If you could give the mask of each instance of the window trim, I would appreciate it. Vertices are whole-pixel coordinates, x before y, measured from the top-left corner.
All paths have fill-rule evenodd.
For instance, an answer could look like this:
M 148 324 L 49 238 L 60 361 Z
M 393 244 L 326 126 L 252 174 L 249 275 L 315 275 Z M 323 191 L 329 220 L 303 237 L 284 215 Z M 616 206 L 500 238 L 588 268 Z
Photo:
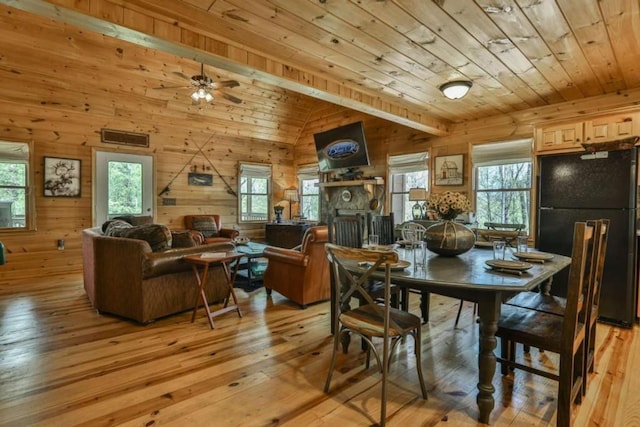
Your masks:
M 27 182 L 25 188 L 25 227 L 14 227 L 0 228 L 0 233 L 4 234 L 30 232 L 36 231 L 36 220 L 35 179 L 35 169 L 34 146 L 35 144 L 33 140 L 20 140 L 5 138 L 0 138 L 0 141 L 10 143 L 24 144 L 27 146 L 29 154 L 26 163 L 27 166 L 26 177 Z
M 237 206 L 238 210 L 237 217 L 238 223 L 249 224 L 254 223 L 265 223 L 269 221 L 270 216 L 272 209 L 272 203 L 271 199 L 272 191 L 272 165 L 270 164 L 245 162 L 238 162 L 237 199 Z M 243 176 L 248 176 L 252 178 L 266 178 L 267 182 L 266 196 L 267 198 L 267 206 L 266 219 L 262 220 L 243 220 L 242 201 L 242 196 L 246 194 L 255 194 L 253 193 L 243 193 L 241 190 Z M 245 175 L 243 169 L 252 171 L 253 173 Z

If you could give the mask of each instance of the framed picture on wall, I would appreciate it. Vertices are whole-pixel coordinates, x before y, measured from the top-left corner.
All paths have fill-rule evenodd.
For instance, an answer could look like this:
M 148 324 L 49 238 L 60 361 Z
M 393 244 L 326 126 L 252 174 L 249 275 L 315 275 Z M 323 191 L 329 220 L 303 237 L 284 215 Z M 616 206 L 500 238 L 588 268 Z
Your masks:
M 435 167 L 433 172 L 435 179 L 435 185 L 439 186 L 456 185 L 462 185 L 463 183 L 464 172 L 463 157 L 462 153 L 457 155 L 443 156 L 435 157 Z
M 81 160 L 64 158 L 48 157 L 44 157 L 43 184 L 44 192 L 44 196 L 51 197 L 80 197 L 81 193 Z

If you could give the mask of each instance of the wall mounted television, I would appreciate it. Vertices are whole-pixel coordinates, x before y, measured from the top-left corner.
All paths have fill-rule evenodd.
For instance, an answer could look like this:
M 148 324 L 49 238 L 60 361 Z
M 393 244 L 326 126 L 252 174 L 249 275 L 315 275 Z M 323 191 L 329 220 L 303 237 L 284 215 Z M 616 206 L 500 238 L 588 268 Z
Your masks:
M 320 172 L 327 172 L 342 169 L 353 169 L 358 167 L 370 165 L 364 131 L 364 127 L 362 122 L 357 122 L 319 133 L 314 134 L 314 138 L 318 159 Z

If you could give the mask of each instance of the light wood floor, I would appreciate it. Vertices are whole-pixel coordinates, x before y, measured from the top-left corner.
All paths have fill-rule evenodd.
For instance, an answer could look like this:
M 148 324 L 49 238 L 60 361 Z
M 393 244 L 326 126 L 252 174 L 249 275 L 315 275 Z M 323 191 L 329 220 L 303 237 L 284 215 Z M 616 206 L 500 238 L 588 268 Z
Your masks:
M 83 291 L 81 275 L 0 284 L 0 425 L 21 426 L 123 425 L 132 426 L 170 425 L 179 426 L 368 426 L 378 421 L 380 384 L 375 368 L 365 370 L 358 342 L 353 342 L 348 356 L 340 356 L 331 394 L 322 391 L 330 356 L 329 307 L 325 302 L 302 310 L 276 294 L 268 298 L 263 289 L 249 293 L 238 291 L 245 316 L 241 319 L 231 312 L 217 319 L 215 331 L 210 329 L 202 311 L 192 325 L 190 312 L 176 315 L 145 326 L 94 312 Z M 419 397 L 419 386 L 414 376 L 415 359 L 403 344 L 391 369 L 393 380 L 388 403 L 388 426 L 475 426 L 476 422 L 477 332 L 470 304 L 466 306 L 458 329 L 452 328 L 458 301 L 433 295 L 430 324 L 424 326 L 422 361 L 430 397 L 426 402 Z M 596 374 L 591 377 L 587 398 L 576 412 L 575 426 L 640 426 L 640 348 L 637 326 L 632 331 L 599 325 Z M 498 370 L 494 379 L 496 404 L 490 423 L 496 426 L 534 426 L 555 425 L 556 383 L 521 371 L 503 379 Z M 533 350 L 530 357 L 552 365 L 556 360 Z M 417 312 L 418 296 L 412 297 L 413 312 Z

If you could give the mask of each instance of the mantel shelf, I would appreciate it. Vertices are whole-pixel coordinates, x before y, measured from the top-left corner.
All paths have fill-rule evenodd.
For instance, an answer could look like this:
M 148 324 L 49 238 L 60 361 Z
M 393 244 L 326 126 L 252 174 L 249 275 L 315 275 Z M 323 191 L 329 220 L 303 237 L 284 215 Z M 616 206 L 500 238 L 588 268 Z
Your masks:
M 323 191 L 328 202 L 329 199 L 329 195 L 327 190 L 330 188 L 337 187 L 363 186 L 366 192 L 369 194 L 370 198 L 374 198 L 376 191 L 375 192 L 376 186 L 384 186 L 384 178 L 372 178 L 374 179 L 358 180 L 351 180 L 339 181 L 323 182 L 318 184 Z
M 369 185 L 384 185 L 384 178 L 373 178 L 375 179 L 359 180 L 333 181 L 329 182 L 323 182 L 318 185 L 322 188 L 329 187 L 337 187 Z

